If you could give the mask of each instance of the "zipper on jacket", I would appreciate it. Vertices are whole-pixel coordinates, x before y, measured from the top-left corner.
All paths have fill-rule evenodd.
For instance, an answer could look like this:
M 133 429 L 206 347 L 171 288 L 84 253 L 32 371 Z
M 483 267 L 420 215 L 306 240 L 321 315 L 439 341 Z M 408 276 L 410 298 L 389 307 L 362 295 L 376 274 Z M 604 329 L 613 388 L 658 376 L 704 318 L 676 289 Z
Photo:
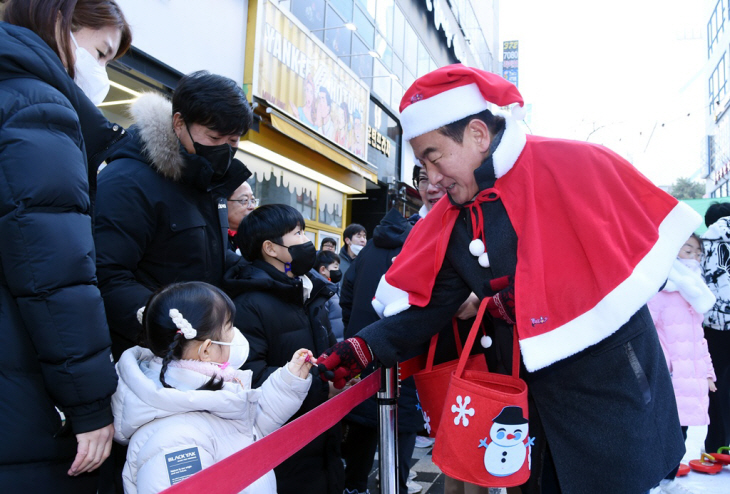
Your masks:
M 118 124 L 114 124 L 112 128 L 113 132 L 117 132 L 121 129 L 116 138 L 111 141 L 105 148 L 99 151 L 92 156 L 91 159 L 87 160 L 88 163 L 94 163 L 99 155 L 106 153 L 110 149 L 115 145 L 123 138 L 126 136 L 126 131 L 123 127 L 122 129 Z

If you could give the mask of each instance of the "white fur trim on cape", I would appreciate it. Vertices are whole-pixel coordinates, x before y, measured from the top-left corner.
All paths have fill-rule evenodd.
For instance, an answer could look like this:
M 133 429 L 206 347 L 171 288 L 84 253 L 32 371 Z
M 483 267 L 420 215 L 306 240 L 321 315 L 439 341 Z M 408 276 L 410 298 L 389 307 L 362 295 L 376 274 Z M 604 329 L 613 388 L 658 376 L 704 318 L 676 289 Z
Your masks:
M 383 275 L 379 283 L 374 297 L 371 303 L 379 317 L 389 317 L 399 313 L 409 308 L 409 293 L 393 286 L 388 283 Z
M 175 181 L 179 180 L 185 163 L 180 152 L 180 142 L 173 129 L 172 116 L 172 102 L 165 97 L 154 93 L 144 93 L 129 107 L 129 112 L 139 130 L 139 136 L 143 146 L 143 151 L 154 167 L 160 174 Z
M 476 83 L 460 86 L 408 105 L 401 113 L 401 125 L 403 129 L 403 139 L 408 140 L 480 112 L 488 109 L 489 105 L 480 91 Z
M 505 129 L 503 133 L 502 138 L 492 156 L 493 165 L 496 178 L 502 177 L 513 167 L 526 145 L 526 136 L 515 119 L 510 115 L 502 113 L 497 114 L 505 118 Z
M 693 271 L 685 265 L 679 259 L 675 259 L 669 274 L 664 290 L 670 292 L 674 291 L 679 293 L 699 314 L 704 314 L 714 306 L 716 299 L 714 295 L 710 290 L 700 273 Z
M 638 264 L 631 275 L 606 296 L 592 309 L 563 325 L 541 335 L 519 340 L 525 365 L 528 371 L 533 372 L 577 353 L 605 339 L 621 327 L 656 293 L 666 279 L 677 253 L 686 240 L 703 219 L 693 209 L 680 201 L 659 225 L 659 238 L 652 248 Z

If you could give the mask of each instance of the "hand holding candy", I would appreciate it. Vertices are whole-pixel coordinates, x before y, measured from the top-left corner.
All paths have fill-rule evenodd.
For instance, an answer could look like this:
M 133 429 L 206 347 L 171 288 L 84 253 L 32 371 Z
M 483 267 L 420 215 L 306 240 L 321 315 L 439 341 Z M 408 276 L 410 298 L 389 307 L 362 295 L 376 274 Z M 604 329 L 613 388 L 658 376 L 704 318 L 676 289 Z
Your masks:
M 291 361 L 288 364 L 288 369 L 292 374 L 301 378 L 306 379 L 312 366 L 316 361 L 311 351 L 306 349 L 299 349 L 294 354 Z

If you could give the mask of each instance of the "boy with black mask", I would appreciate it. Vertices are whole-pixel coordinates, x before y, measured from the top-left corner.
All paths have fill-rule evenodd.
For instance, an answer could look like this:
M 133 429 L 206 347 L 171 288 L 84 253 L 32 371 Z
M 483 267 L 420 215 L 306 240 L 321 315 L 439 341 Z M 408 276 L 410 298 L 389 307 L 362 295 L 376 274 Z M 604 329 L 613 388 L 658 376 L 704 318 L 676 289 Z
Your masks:
M 305 221 L 300 212 L 288 205 L 274 204 L 258 207 L 242 220 L 236 237 L 242 256 L 251 262 L 238 264 L 226 273 L 226 287 L 231 294 L 236 307 L 235 323 L 250 343 L 250 355 L 243 368 L 253 371 L 252 386 L 257 388 L 280 366 L 291 358 L 290 348 L 310 348 L 315 355 L 337 341 L 332 333 L 325 304 L 335 294 L 325 281 L 309 273 L 316 261 L 316 248 L 305 235 Z M 305 485 L 307 491 L 326 494 L 339 494 L 343 492 L 344 474 L 340 451 L 340 428 L 339 424 L 315 439 L 275 469 L 278 494 L 300 493 Z M 290 420 L 295 419 L 326 401 L 335 390 L 329 383 L 315 379 L 301 408 Z
M 130 129 L 127 143 L 107 159 L 108 165 L 99 175 L 94 239 L 96 244 L 99 287 L 103 297 L 112 339 L 112 353 L 117 360 L 123 351 L 137 344 L 141 329 L 136 314 L 155 290 L 173 282 L 200 281 L 220 287 L 225 271 L 241 258 L 227 249 L 228 237 L 227 199 L 251 174 L 243 164 L 233 157 L 239 141 L 252 125 L 252 110 L 240 87 L 229 78 L 201 71 L 182 77 L 171 101 L 159 94 L 144 94 L 129 107 L 135 123 Z

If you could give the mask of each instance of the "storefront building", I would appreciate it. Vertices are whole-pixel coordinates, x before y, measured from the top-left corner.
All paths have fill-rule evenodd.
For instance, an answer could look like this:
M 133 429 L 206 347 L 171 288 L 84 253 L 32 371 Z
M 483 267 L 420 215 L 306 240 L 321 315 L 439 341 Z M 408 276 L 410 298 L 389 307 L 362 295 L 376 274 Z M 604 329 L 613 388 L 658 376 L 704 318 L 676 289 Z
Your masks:
M 718 0 L 709 3 L 707 19 L 707 52 L 706 75 L 708 83 L 706 123 L 707 143 L 706 190 L 710 198 L 730 197 L 730 111 L 730 96 L 727 83 L 730 69 L 730 32 L 727 28 L 730 17 L 727 0 Z
M 143 91 L 157 91 L 170 96 L 181 75 L 203 69 L 230 77 L 242 86 L 258 115 L 254 127 L 240 143 L 238 157 L 254 172 L 250 182 L 260 204 L 287 203 L 301 211 L 307 222 L 307 234 L 318 244 L 325 235 L 341 241 L 341 233 L 351 221 L 365 225 L 369 233 L 389 209 L 395 207 L 407 216 L 417 211 L 421 201 L 412 186 L 413 154 L 407 143 L 402 143 L 398 107 L 405 89 L 418 77 L 438 67 L 457 62 L 499 72 L 496 60 L 498 0 L 479 1 L 469 0 L 216 0 L 214 9 L 195 0 L 118 0 L 134 31 L 133 47 L 128 55 L 108 67 L 113 88 L 101 107 L 109 119 L 128 127 L 127 106 Z
M 492 71 L 500 69 L 496 63 L 498 0 L 473 1 L 467 0 L 289 0 L 276 2 L 281 10 L 289 13 L 368 87 L 370 94 L 366 132 L 367 148 L 366 160 L 377 176 L 377 182 L 366 182 L 366 193 L 347 197 L 349 203 L 347 223 L 354 222 L 364 225 L 371 234 L 374 227 L 389 209 L 396 207 L 406 216 L 416 212 L 421 206 L 417 191 L 412 187 L 413 155 L 408 144 L 402 142 L 398 108 L 403 94 L 415 79 L 441 66 L 460 62 Z

